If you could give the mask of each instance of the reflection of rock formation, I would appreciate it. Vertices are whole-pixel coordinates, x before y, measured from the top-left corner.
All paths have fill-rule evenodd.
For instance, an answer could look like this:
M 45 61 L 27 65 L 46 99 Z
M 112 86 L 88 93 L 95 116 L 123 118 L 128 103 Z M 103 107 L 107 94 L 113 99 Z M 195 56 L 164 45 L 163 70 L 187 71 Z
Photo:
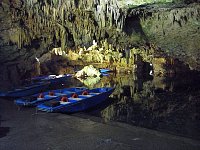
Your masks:
M 200 107 L 199 103 L 200 97 L 200 85 L 194 83 L 199 81 L 198 76 L 193 80 L 189 81 L 188 78 L 177 79 L 179 78 L 169 79 L 159 78 L 155 80 L 151 81 L 143 81 L 142 80 L 140 84 L 137 79 L 130 76 L 119 77 L 113 78 L 116 89 L 114 93 L 113 93 L 117 98 L 114 104 L 111 105 L 104 110 L 101 111 L 102 117 L 106 120 L 104 121 L 115 120 L 125 122 L 136 125 L 156 129 L 160 129 L 168 132 L 168 131 L 187 136 L 193 136 L 193 138 L 199 138 L 200 133 L 198 127 L 200 124 L 199 117 L 200 119 Z M 139 87 L 138 82 L 140 85 Z
M 84 79 L 83 79 L 78 78 L 83 84 L 90 88 L 93 88 L 95 85 L 96 84 L 100 81 L 101 78 L 99 77 L 88 77 Z

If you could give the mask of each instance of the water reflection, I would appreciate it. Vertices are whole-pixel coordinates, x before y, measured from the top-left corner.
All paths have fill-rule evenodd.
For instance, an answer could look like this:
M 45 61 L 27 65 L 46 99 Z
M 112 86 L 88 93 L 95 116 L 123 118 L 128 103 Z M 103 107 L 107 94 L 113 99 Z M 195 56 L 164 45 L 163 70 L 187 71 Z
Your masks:
M 171 77 L 159 77 L 145 76 L 141 77 L 137 75 L 131 74 L 111 74 L 108 76 L 104 76 L 99 80 L 94 80 L 93 84 L 86 84 L 87 82 L 81 82 L 75 78 L 71 78 L 61 85 L 53 85 L 51 88 L 55 89 L 60 88 L 78 86 L 84 86 L 83 83 L 91 88 L 96 87 L 104 87 L 104 86 L 116 88 L 112 95 L 111 99 L 102 105 L 96 107 L 85 112 L 93 115 L 100 116 L 104 122 L 108 122 L 112 120 L 121 122 L 152 129 L 167 132 L 173 134 L 184 136 L 200 140 L 200 87 L 199 76 L 195 76 Z M 8 132 L 8 128 L 4 128 L 5 133 Z
M 94 87 L 115 86 L 116 89 L 111 97 L 115 99 L 114 102 L 107 107 L 98 111 L 92 111 L 89 113 L 97 115 L 102 117 L 105 122 L 112 120 L 128 123 L 134 125 L 163 131 L 178 135 L 190 137 L 196 139 L 200 139 L 200 93 L 199 76 L 193 78 L 185 76 L 184 78 L 182 77 L 164 78 L 166 77 L 155 77 L 152 79 L 141 79 L 136 76 L 132 74 L 129 75 L 125 74 L 122 75 L 118 74 L 103 77 L 100 82 L 94 85 Z
M 93 88 L 95 85 L 96 84 L 100 81 L 101 78 L 98 76 L 96 77 L 87 77 L 83 79 L 84 78 L 78 78 L 79 81 L 83 83 L 86 87 L 91 88 Z

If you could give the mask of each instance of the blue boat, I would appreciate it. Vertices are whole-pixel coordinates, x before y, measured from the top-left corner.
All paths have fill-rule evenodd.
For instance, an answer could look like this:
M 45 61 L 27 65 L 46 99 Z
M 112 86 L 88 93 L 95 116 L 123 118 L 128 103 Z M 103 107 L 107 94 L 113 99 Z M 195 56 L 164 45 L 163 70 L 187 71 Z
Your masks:
M 101 73 L 107 73 L 111 71 L 110 69 L 104 69 L 106 68 L 102 69 L 104 68 L 100 69 L 99 69 Z
M 37 110 L 39 110 L 49 112 L 55 112 L 72 113 L 86 110 L 99 104 L 106 100 L 112 93 L 114 90 L 114 88 L 111 88 L 105 87 L 103 88 L 97 88 L 89 90 L 84 94 L 84 93 L 80 95 L 79 93 L 77 97 L 69 97 L 69 96 L 63 100 L 65 98 L 61 97 L 60 97 L 54 100 L 43 103 L 37 106 Z
M 30 79 L 33 81 L 41 81 L 43 79 L 56 76 L 57 75 L 46 75 L 42 76 L 37 76 Z
M 0 97 L 22 97 L 30 95 L 41 92 L 49 86 L 49 82 L 44 82 L 46 83 L 38 83 L 27 86 L 21 88 L 15 89 L 11 91 L 3 92 L 0 93 Z
M 35 77 L 31 79 L 33 82 L 50 82 L 51 84 L 54 83 L 58 83 L 63 82 L 68 78 L 73 76 L 70 74 L 65 74 L 63 75 L 51 75 L 41 76 Z
M 51 100 L 56 99 L 63 96 L 71 96 L 75 93 L 80 94 L 86 90 L 88 89 L 84 87 L 75 87 L 73 88 L 67 88 L 54 90 L 48 91 L 42 93 L 38 93 L 30 96 L 19 98 L 14 101 L 16 105 L 21 106 L 35 106 L 44 102 Z

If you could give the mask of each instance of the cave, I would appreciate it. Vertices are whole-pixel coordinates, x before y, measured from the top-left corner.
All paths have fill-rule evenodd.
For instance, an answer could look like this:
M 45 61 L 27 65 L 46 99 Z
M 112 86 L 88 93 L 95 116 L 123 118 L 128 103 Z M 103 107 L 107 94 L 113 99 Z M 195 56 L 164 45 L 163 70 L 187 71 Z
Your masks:
M 200 43 L 200 0 L 195 0 L 0 0 L 0 67 L 1 71 L 0 78 L 0 129 L 0 143 L 2 143 L 2 149 L 115 149 L 169 149 L 200 149 L 200 104 Z M 32 80 L 48 76 L 55 78 L 64 75 L 70 75 L 70 79 L 64 80 L 58 83 L 54 83 L 43 91 L 48 91 L 74 87 L 86 87 L 90 89 L 104 87 L 116 88 L 106 102 L 85 111 L 73 114 L 57 113 L 41 115 L 32 107 L 17 109 L 13 102 L 17 98 L 3 97 L 2 93 L 17 90 L 28 85 L 34 86 L 43 83 Z M 78 72 L 88 66 L 96 69 L 98 73 L 102 68 L 110 71 L 95 75 L 89 76 L 90 71 L 82 73 L 82 78 L 77 77 Z M 64 144 L 63 139 L 68 141 Z M 148 144 L 143 145 L 145 140 Z

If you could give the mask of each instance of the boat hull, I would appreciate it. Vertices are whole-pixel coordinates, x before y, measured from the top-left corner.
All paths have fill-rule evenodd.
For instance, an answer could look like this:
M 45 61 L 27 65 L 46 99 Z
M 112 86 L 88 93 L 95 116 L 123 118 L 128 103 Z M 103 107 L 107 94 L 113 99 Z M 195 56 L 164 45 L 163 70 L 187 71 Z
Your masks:
M 82 102 L 80 101 L 73 105 L 66 107 L 64 107 L 64 108 L 60 110 L 60 112 L 67 113 L 72 113 L 86 110 L 95 106 L 103 102 L 111 95 L 113 91 L 111 91 L 106 93 L 105 93 L 98 96 L 99 95 L 97 95 L 93 97 L 91 97 L 86 100 Z
M 77 100 L 74 98 L 69 98 L 69 103 L 65 105 L 61 105 L 54 107 L 50 107 L 43 104 L 37 106 L 37 109 L 42 111 L 51 112 L 56 112 L 69 113 L 73 113 L 86 110 L 87 109 L 91 108 L 101 103 L 107 99 L 112 93 L 114 90 L 114 88 L 101 88 L 105 90 L 101 93 L 92 95 L 79 95 L 79 100 Z M 92 92 L 94 91 L 89 91 Z M 100 87 L 99 89 L 101 89 Z
M 21 97 L 28 96 L 33 94 L 38 93 L 42 91 L 44 91 L 44 89 L 46 89 L 49 85 L 49 83 L 44 83 L 40 84 L 34 85 L 20 89 L 15 89 L 17 90 L 7 92 L 2 95 L 2 96 L 7 97 Z
M 32 78 L 32 81 L 35 82 L 50 82 L 52 84 L 56 84 L 66 82 L 66 80 L 70 78 L 71 77 L 73 76 L 70 74 L 66 74 L 64 75 L 57 75 L 59 76 L 54 75 L 44 76 Z

